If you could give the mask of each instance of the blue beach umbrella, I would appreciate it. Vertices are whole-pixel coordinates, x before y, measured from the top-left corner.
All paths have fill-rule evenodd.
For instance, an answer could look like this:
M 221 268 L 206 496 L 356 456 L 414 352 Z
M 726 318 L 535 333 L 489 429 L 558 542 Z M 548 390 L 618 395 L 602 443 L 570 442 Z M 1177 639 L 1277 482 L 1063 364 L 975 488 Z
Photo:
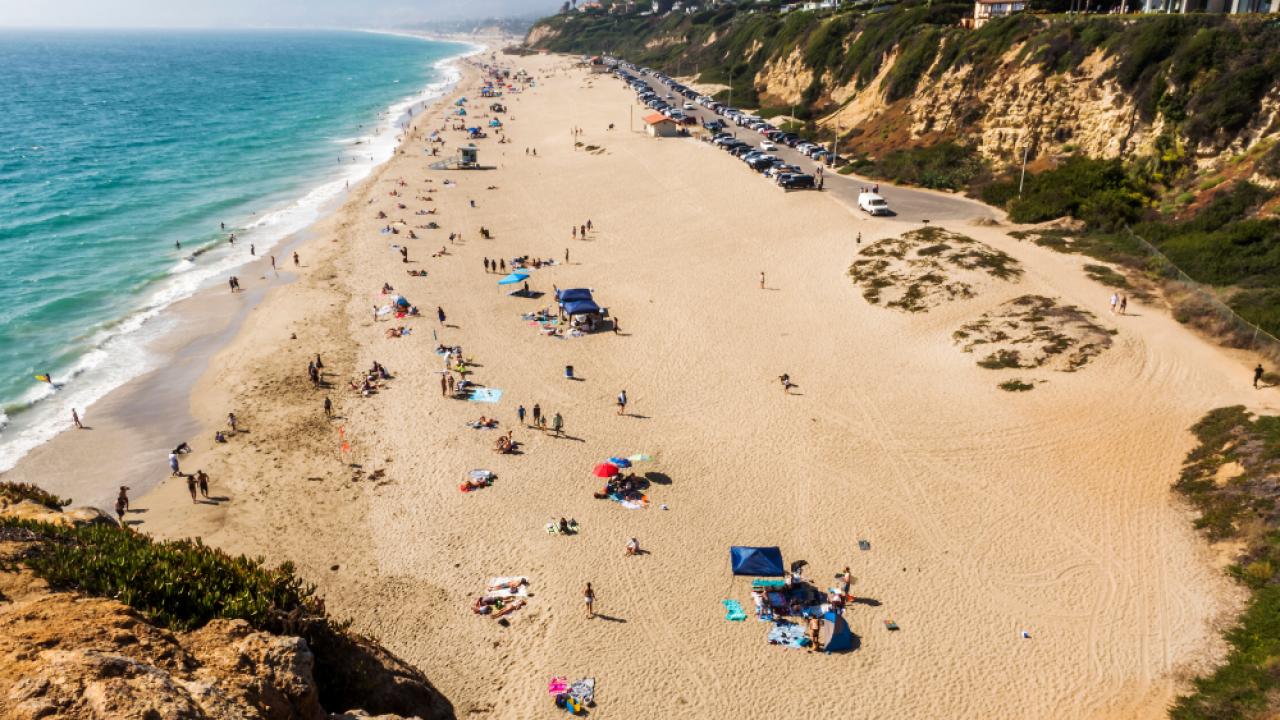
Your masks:
M 620 468 L 628 468 L 632 466 L 631 460 L 621 457 L 612 457 L 608 459 L 610 463 Z
M 527 279 L 530 275 L 520 272 L 514 272 L 497 281 L 499 285 L 508 285 L 520 283 Z

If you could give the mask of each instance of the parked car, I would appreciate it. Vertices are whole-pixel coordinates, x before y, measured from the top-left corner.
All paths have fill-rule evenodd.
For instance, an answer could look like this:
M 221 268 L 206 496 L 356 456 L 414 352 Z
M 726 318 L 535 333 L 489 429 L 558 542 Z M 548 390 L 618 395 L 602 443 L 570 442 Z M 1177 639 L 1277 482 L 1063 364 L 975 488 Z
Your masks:
M 768 140 L 760 142 L 759 146 L 762 150 L 769 151 L 776 151 L 777 147 L 776 144 Z
M 884 198 L 875 193 L 864 192 L 859 194 L 858 203 L 858 207 L 862 210 L 874 216 L 893 214 Z
M 815 187 L 815 180 L 813 176 L 808 174 L 789 174 L 781 177 L 778 184 L 785 189 L 807 189 Z

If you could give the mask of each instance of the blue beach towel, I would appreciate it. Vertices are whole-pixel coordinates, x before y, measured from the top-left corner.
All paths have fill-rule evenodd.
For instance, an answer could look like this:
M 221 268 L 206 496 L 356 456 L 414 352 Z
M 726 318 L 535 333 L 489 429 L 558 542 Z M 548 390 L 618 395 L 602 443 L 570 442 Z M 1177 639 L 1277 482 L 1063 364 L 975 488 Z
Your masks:
M 727 610 L 726 620 L 738 622 L 745 620 L 747 616 L 737 599 L 728 599 L 721 602 Z
M 803 627 L 797 624 L 785 623 L 778 623 L 768 632 L 768 643 L 798 648 L 807 647 L 810 643 Z
M 472 402 L 479 402 L 495 404 L 499 402 L 503 394 L 503 390 L 492 388 L 474 388 L 469 399 Z

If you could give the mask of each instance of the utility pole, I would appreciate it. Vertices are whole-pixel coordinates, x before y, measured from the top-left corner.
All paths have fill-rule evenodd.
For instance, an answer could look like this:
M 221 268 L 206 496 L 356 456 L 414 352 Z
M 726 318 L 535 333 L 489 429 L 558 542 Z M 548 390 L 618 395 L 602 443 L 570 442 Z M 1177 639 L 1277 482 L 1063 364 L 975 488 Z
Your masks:
M 1018 196 L 1022 195 L 1025 179 L 1027 159 L 1029 152 L 1029 143 L 1024 146 L 1024 151 L 1022 161 L 1021 173 L 1018 191 Z

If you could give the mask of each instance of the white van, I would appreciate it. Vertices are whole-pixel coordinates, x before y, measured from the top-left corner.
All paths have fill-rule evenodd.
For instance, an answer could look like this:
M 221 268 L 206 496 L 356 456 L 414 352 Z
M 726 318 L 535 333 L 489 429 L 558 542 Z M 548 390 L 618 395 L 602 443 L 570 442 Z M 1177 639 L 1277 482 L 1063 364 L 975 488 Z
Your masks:
M 884 198 L 877 194 L 868 192 L 861 192 L 858 198 L 858 207 L 862 210 L 872 215 L 888 215 L 892 212 Z

